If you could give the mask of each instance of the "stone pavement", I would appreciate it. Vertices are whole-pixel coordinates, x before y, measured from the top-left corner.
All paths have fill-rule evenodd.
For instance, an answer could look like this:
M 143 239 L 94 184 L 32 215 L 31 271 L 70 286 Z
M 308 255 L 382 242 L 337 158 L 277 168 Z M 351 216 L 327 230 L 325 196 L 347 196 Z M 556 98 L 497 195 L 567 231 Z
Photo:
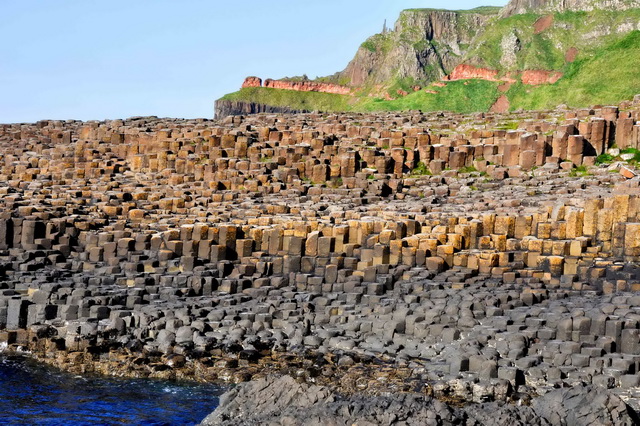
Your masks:
M 147 372 L 179 369 L 192 360 L 224 355 L 224 367 L 232 371 L 274 353 L 339 355 L 339 368 L 378 359 L 413 371 L 432 395 L 481 402 L 583 383 L 614 389 L 633 400 L 640 387 L 640 181 L 632 164 L 615 168 L 596 165 L 596 157 L 612 149 L 640 148 L 640 105 L 630 102 L 616 107 L 496 114 L 409 113 L 261 115 L 227 118 L 222 121 L 162 119 L 145 117 L 100 122 L 54 121 L 0 126 L 0 339 L 13 348 L 24 347 L 47 359 L 60 352 L 96 364 L 117 350 L 127 350 Z M 163 361 L 150 367 L 144 359 L 155 354 Z

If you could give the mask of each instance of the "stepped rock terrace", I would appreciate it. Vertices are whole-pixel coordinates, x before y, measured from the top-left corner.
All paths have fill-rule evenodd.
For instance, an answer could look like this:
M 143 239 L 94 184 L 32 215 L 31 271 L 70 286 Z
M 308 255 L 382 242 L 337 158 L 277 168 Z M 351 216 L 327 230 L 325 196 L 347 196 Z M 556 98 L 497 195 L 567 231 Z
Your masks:
M 640 385 L 640 182 L 634 167 L 640 140 L 640 103 L 616 106 L 528 113 L 462 115 L 447 113 L 312 114 L 236 116 L 219 121 L 162 119 L 146 117 L 100 122 L 54 121 L 0 126 L 0 339 L 12 348 L 24 347 L 43 360 L 71 370 L 147 376 L 243 381 L 267 371 L 287 369 L 299 377 L 325 384 L 341 378 L 343 390 L 376 392 L 426 389 L 434 396 L 468 401 L 507 400 L 543 392 L 556 386 L 586 383 L 612 389 L 633 404 Z M 621 161 L 602 166 L 603 154 Z

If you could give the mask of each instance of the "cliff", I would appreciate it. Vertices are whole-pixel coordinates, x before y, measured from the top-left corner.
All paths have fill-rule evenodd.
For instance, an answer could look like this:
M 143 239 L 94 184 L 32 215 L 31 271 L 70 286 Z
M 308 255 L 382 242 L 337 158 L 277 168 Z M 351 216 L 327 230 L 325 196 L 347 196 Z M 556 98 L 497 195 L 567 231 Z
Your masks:
M 636 71 L 640 59 L 640 0 L 513 0 L 503 8 L 483 7 L 467 11 L 412 9 L 403 11 L 392 30 L 386 30 L 367 39 L 343 71 L 311 81 L 304 79 L 262 80 L 256 77 L 247 78 L 240 91 L 227 95 L 222 99 L 289 108 L 293 110 L 346 111 L 403 110 L 410 109 L 428 110 L 453 108 L 456 112 L 486 111 L 494 109 L 497 101 L 501 111 L 520 109 L 545 109 L 564 104 L 574 107 L 585 107 L 596 104 L 608 104 L 630 99 L 640 91 L 640 74 Z M 487 83 L 471 83 L 479 80 Z
M 393 31 L 375 35 L 361 45 L 354 58 L 342 72 L 337 75 L 338 81 L 345 81 L 352 87 L 364 87 L 386 86 L 395 83 L 402 89 L 440 79 L 449 73 L 459 62 L 472 40 L 499 11 L 499 8 L 483 8 L 470 11 L 454 11 L 423 9 L 406 10 L 401 13 Z
M 296 109 L 286 106 L 274 106 L 252 102 L 238 101 L 232 101 L 220 99 L 215 102 L 214 111 L 215 109 L 215 118 L 222 118 L 227 116 L 255 114 L 262 113 L 304 113 L 310 111 Z

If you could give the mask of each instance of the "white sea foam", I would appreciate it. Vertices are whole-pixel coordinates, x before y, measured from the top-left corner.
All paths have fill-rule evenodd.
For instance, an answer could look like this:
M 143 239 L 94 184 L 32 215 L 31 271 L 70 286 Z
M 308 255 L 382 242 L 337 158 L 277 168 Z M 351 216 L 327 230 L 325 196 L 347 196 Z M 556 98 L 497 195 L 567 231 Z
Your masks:
M 164 387 L 163 390 L 166 393 L 177 394 L 178 392 L 178 390 L 174 388 L 168 387 Z

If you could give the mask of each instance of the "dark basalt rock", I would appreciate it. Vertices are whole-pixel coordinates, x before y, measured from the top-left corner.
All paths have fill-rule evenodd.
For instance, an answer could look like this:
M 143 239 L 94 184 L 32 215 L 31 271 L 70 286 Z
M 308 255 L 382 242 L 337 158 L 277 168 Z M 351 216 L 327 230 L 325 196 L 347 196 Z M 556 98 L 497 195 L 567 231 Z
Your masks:
M 215 118 L 220 119 L 229 116 L 243 115 L 265 113 L 306 113 L 310 111 L 294 109 L 289 107 L 284 107 L 274 106 L 251 102 L 236 101 L 220 100 L 215 101 Z
M 290 376 L 275 377 L 271 376 L 240 385 L 223 395 L 219 408 L 203 421 L 201 425 L 255 425 L 259 424 L 276 425 L 390 425 L 394 424 L 413 425 L 573 425 L 638 425 L 638 415 L 619 398 L 604 390 L 589 386 L 557 390 L 535 399 L 531 407 L 495 403 L 473 404 L 462 407 L 453 407 L 434 398 L 416 394 L 402 394 L 370 397 L 362 395 L 343 397 L 326 387 L 299 383 Z

